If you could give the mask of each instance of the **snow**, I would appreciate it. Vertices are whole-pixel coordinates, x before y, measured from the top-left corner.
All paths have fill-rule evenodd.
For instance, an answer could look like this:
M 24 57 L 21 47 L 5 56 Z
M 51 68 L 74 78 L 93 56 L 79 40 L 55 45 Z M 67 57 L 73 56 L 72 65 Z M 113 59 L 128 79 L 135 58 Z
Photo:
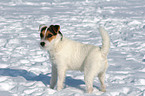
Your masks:
M 0 96 L 97 96 L 145 96 L 145 29 L 145 1 L 143 0 L 68 0 L 70 1 L 62 0 L 53 0 L 49 1 L 43 0 L 1 0 L 0 3 Z M 51 76 L 51 65 L 49 59 L 48 53 L 40 48 L 39 43 L 40 40 L 38 28 L 40 24 L 45 24 L 49 25 L 54 24 L 59 24 L 61 28 L 63 35 L 71 39 L 88 44 L 92 44 L 97 46 L 101 46 L 101 39 L 100 34 L 98 31 L 98 27 L 101 25 L 105 27 L 109 34 L 111 39 L 111 46 L 109 56 L 108 54 L 109 67 L 106 73 L 106 77 L 105 82 L 107 86 L 107 92 L 100 92 L 100 84 L 97 76 L 94 81 L 94 90 L 92 94 L 85 93 L 86 87 L 83 78 L 83 73 L 76 71 L 68 71 L 67 74 L 64 89 L 60 91 L 56 91 L 56 89 L 49 89 L 49 83 Z

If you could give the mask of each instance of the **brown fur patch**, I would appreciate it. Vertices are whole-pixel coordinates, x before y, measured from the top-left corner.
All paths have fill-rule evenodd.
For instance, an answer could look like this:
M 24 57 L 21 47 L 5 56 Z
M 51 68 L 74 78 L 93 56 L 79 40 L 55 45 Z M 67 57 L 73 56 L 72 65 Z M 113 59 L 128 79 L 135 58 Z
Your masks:
M 55 39 L 58 33 L 61 34 L 62 37 L 62 35 L 61 32 L 59 31 L 60 30 L 60 26 L 59 25 L 51 25 L 51 26 L 49 26 L 49 28 L 47 30 L 46 34 L 45 34 L 45 30 L 46 30 L 47 26 L 45 26 L 41 28 L 41 33 L 40 33 L 40 36 L 42 40 L 44 38 L 45 40 L 48 40 L 50 43 L 53 39 Z M 62 40 L 62 38 L 61 39 Z M 44 38 L 45 37 L 45 38 Z
M 55 39 L 57 35 L 52 35 L 52 37 L 50 38 L 46 38 L 46 41 L 47 39 L 50 43 L 53 39 Z
M 55 35 L 52 34 L 52 32 L 50 32 L 49 30 L 46 32 L 46 34 L 45 34 L 45 30 L 42 30 L 42 32 L 40 34 L 42 40 L 44 38 L 45 40 L 48 40 L 50 43 L 52 40 L 56 38 L 57 34 Z M 50 36 L 52 36 L 50 37 Z M 51 34 L 51 35 L 50 35 Z M 45 38 L 44 37 L 45 37 Z

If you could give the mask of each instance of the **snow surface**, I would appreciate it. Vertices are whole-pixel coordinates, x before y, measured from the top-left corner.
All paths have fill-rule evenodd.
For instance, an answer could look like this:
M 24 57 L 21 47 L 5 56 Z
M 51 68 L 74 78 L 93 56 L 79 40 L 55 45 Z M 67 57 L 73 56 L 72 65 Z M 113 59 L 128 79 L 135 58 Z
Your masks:
M 1 0 L 0 3 L 0 96 L 94 96 L 98 95 L 103 96 L 145 96 L 145 29 L 145 0 Z M 83 78 L 83 73 L 79 72 L 69 71 L 68 70 L 65 84 L 65 88 L 59 92 L 49 88 L 49 83 L 51 76 L 51 65 L 49 61 L 48 53 L 39 48 L 39 37 L 38 26 L 41 24 L 59 24 L 61 27 L 61 31 L 64 35 L 69 38 L 87 44 L 93 44 L 101 47 L 101 39 L 100 34 L 98 30 L 99 25 L 105 26 L 105 27 L 109 34 L 111 39 L 111 47 L 110 52 L 108 57 L 109 63 L 109 67 L 106 74 L 106 78 L 107 92 L 104 93 L 99 91 L 100 87 L 100 84 L 97 77 L 95 78 L 94 83 L 94 92 L 91 94 L 87 94 L 85 91 L 85 86 Z

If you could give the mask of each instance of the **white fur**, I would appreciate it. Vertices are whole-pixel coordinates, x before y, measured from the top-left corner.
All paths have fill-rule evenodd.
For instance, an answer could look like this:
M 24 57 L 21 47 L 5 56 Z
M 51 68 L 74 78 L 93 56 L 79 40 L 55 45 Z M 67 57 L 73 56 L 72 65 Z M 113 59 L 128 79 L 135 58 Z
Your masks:
M 46 44 L 44 48 L 48 51 L 50 55 L 50 59 L 52 63 L 52 77 L 50 83 L 50 87 L 53 88 L 55 87 L 56 81 L 57 83 L 57 90 L 61 90 L 63 87 L 63 83 L 65 79 L 65 74 L 67 70 L 77 70 L 84 71 L 84 78 L 87 88 L 87 90 L 90 94 L 93 90 L 93 80 L 96 75 L 98 76 L 101 83 L 102 91 L 105 91 L 106 89 L 104 82 L 105 74 L 106 70 L 108 66 L 107 59 L 107 55 L 109 51 L 110 43 L 109 35 L 108 34 L 104 29 L 105 28 L 100 27 L 99 29 L 103 40 L 102 42 L 102 46 L 101 48 L 93 45 L 84 44 L 74 41 L 68 39 L 63 37 L 62 41 L 60 40 L 61 36 L 58 34 L 56 38 L 50 42 L 45 40 L 44 41 Z

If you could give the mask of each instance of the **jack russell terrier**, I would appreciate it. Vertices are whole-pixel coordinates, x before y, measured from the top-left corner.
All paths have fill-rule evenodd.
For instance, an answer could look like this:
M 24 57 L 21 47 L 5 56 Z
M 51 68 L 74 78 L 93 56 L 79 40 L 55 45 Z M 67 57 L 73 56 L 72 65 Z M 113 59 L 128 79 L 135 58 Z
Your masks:
M 65 38 L 60 31 L 60 26 L 58 25 L 53 25 L 49 26 L 41 25 L 39 27 L 41 40 L 40 44 L 42 48 L 48 50 L 48 51 L 52 65 L 52 76 L 50 82 L 50 88 L 54 88 L 57 82 L 57 89 L 58 91 L 62 89 L 65 78 L 65 74 L 67 70 L 77 70 L 84 71 L 84 77 L 85 83 L 87 87 L 87 91 L 88 93 L 92 93 L 93 89 L 93 80 L 95 76 L 98 76 L 99 79 L 101 84 L 101 91 L 105 92 L 106 91 L 106 87 L 104 83 L 105 75 L 108 65 L 107 59 L 107 55 L 109 51 L 110 45 L 110 39 L 108 34 L 103 27 L 100 27 L 99 30 L 101 34 L 102 38 L 102 46 L 101 48 L 93 45 L 85 44 L 80 43 L 69 39 Z

